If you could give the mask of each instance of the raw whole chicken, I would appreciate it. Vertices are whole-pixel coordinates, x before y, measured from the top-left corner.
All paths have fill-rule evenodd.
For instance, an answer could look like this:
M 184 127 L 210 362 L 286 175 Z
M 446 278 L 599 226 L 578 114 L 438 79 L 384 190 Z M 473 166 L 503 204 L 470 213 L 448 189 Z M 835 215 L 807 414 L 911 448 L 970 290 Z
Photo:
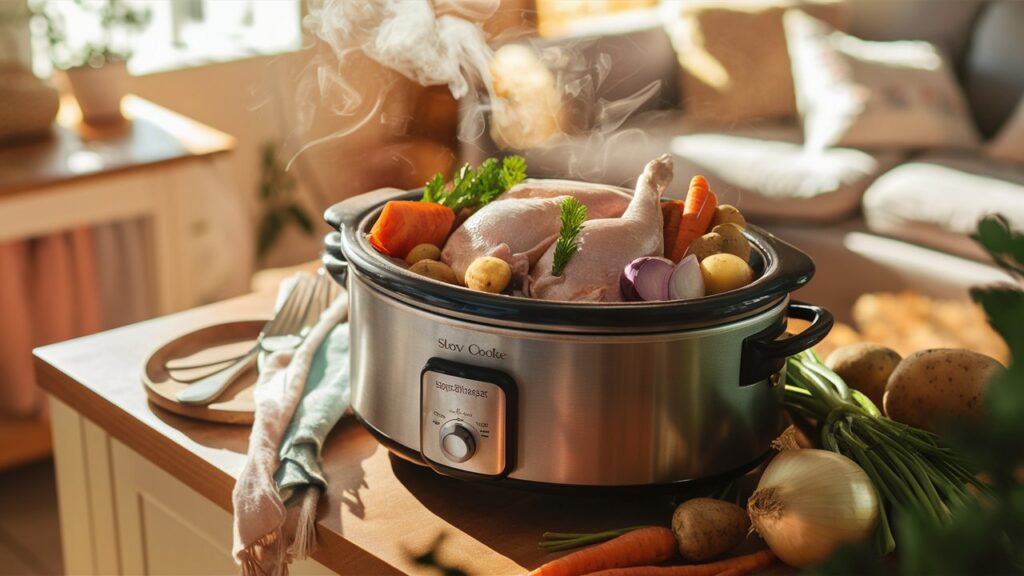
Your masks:
M 660 198 L 673 177 L 673 163 L 667 154 L 648 163 L 637 182 L 636 190 L 628 207 L 620 218 L 600 218 L 585 222 L 577 237 L 578 250 L 565 267 L 561 276 L 551 275 L 555 246 L 550 246 L 531 271 L 526 293 L 532 297 L 545 300 L 572 301 L 618 302 L 623 300 L 620 288 L 620 277 L 626 265 L 636 258 L 647 256 L 661 256 L 663 252 L 663 225 Z
M 559 232 L 561 203 L 568 196 L 573 196 L 588 207 L 588 218 L 608 218 L 620 216 L 630 203 L 631 196 L 613 187 L 561 180 L 525 181 L 514 187 L 476 212 L 450 236 L 442 252 L 442 261 L 450 266 L 460 281 L 464 279 L 466 270 L 475 259 L 482 256 L 493 256 L 510 263 L 514 281 L 524 282 L 532 266 L 555 240 Z

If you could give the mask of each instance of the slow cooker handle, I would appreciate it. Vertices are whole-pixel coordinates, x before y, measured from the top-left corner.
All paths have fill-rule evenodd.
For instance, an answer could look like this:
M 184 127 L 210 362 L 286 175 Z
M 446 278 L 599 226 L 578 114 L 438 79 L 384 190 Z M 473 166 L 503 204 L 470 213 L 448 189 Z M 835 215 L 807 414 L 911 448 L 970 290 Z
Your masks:
M 361 218 L 372 208 L 403 196 L 409 195 L 411 191 L 392 188 L 383 188 L 350 197 L 332 206 L 325 211 L 324 218 L 332 227 L 339 230 L 344 226 L 356 226 Z
M 798 301 L 790 301 L 786 314 L 779 325 L 775 325 L 759 333 L 749 337 L 744 341 L 741 365 L 741 385 L 752 384 L 765 379 L 782 369 L 786 358 L 810 348 L 825 338 L 833 326 L 834 320 L 833 316 L 826 308 Z M 788 317 L 809 321 L 810 325 L 798 334 L 779 338 L 785 331 L 785 320 Z

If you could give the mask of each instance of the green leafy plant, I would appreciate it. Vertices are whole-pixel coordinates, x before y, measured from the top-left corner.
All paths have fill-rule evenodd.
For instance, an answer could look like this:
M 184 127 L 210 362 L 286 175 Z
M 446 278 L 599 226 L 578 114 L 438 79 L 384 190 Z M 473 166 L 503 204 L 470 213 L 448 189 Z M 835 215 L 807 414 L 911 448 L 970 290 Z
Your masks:
M 907 575 L 956 574 L 995 575 L 1024 573 L 1024 289 L 1024 235 L 1011 229 L 1007 220 L 1000 216 L 990 216 L 982 220 L 974 237 L 999 265 L 1018 281 L 1017 287 L 1011 284 L 976 287 L 970 291 L 972 298 L 983 308 L 990 323 L 1008 344 L 1011 359 L 1007 370 L 989 382 L 985 397 L 986 416 L 976 425 L 963 425 L 947 434 L 951 446 L 959 454 L 972 461 L 986 479 L 991 491 L 984 496 L 967 500 L 950 509 L 950 521 L 936 524 L 910 510 L 895 518 L 900 572 Z M 822 574 L 850 574 L 879 573 L 884 568 L 881 559 L 863 547 L 848 547 L 840 551 L 817 571 Z
M 69 42 L 64 14 L 58 9 L 58 3 L 52 0 L 33 0 L 30 5 L 34 18 L 37 32 L 45 37 L 51 60 L 56 68 L 65 69 L 85 66 L 100 67 L 107 63 L 126 61 L 131 57 L 137 37 L 145 30 L 151 19 L 151 12 L 149 8 L 142 9 L 131 6 L 123 0 L 72 0 L 85 15 L 96 20 L 102 34 L 81 46 L 72 46 Z
M 557 277 L 561 275 L 565 267 L 578 250 L 577 237 L 586 219 L 587 207 L 575 198 L 570 196 L 561 203 L 561 222 L 559 235 L 555 247 L 555 251 L 553 256 L 552 275 Z
M 288 225 L 295 225 L 307 235 L 313 235 L 313 223 L 303 207 L 295 199 L 296 180 L 284 169 L 278 157 L 277 148 L 273 143 L 265 143 L 261 150 L 261 175 L 258 188 L 258 198 L 263 207 L 263 211 L 258 228 L 257 255 L 262 260 Z
M 526 164 L 524 158 L 517 156 L 507 156 L 499 163 L 495 158 L 486 159 L 475 171 L 467 163 L 455 173 L 450 187 L 446 186 L 443 175 L 439 173 L 427 183 L 424 189 L 423 201 L 441 204 L 450 208 L 457 213 L 464 208 L 475 209 L 487 204 L 524 179 L 526 175 Z

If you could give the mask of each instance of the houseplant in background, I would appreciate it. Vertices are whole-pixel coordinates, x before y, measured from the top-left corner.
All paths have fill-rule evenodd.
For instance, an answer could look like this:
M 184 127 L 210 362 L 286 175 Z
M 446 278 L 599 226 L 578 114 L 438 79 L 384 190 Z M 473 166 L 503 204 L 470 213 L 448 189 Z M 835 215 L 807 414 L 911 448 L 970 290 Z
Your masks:
M 295 199 L 296 181 L 282 165 L 278 156 L 278 147 L 273 143 L 268 142 L 261 147 L 261 175 L 258 187 L 258 196 L 262 211 L 259 223 L 257 243 L 257 257 L 262 261 L 288 225 L 293 223 L 307 235 L 313 235 L 313 224 L 305 210 Z
M 82 45 L 73 42 L 68 33 L 67 23 L 63 13 L 54 1 L 36 0 L 30 5 L 37 21 L 38 30 L 45 38 L 50 57 L 55 67 L 64 70 L 81 109 L 83 120 L 90 124 L 121 121 L 120 102 L 126 91 L 127 73 L 126 64 L 132 53 L 136 38 L 148 25 L 151 14 L 149 9 L 132 8 L 122 0 L 74 0 L 75 7 L 81 11 L 81 17 L 94 19 L 99 28 L 99 36 L 88 40 Z

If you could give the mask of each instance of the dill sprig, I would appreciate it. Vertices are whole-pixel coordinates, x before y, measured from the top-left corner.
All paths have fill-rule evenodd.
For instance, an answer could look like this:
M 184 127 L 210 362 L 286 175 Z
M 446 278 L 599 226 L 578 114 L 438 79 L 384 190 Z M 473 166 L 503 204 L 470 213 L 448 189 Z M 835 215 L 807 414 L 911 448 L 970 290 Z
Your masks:
M 456 213 L 465 208 L 476 209 L 492 201 L 526 177 L 526 162 L 521 156 L 510 156 L 503 159 L 500 164 L 495 158 L 487 159 L 475 170 L 465 163 L 455 174 L 450 187 L 445 185 L 443 174 L 437 174 L 424 186 L 423 201 L 436 203 L 449 207 Z
M 553 258 L 552 275 L 557 277 L 561 275 L 566 265 L 578 249 L 577 237 L 586 219 L 587 207 L 573 197 L 568 197 L 561 203 L 561 225 L 558 239 L 557 239 Z

